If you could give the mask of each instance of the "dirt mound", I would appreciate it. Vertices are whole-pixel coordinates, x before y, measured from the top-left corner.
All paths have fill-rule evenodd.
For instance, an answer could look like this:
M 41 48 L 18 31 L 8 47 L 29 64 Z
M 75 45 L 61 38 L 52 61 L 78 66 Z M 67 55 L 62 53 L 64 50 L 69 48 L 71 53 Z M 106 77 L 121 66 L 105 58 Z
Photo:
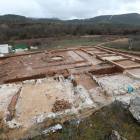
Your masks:
M 54 105 L 52 109 L 52 113 L 53 111 L 54 113 L 60 111 L 62 111 L 66 109 L 70 109 L 72 105 L 70 105 L 72 104 L 67 101 L 63 100 L 56 100 Z

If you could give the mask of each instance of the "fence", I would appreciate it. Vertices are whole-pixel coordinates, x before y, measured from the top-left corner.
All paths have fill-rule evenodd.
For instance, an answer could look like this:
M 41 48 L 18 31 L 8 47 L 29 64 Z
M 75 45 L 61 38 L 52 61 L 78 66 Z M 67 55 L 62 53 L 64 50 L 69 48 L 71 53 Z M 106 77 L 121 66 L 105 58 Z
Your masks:
M 49 49 L 61 46 L 78 45 L 79 44 L 83 45 L 86 44 L 84 45 L 88 44 L 92 44 L 93 42 L 93 44 L 98 42 L 99 40 L 99 38 L 78 38 L 80 39 L 68 40 L 57 41 L 49 42 L 43 42 L 43 44 L 40 48 L 39 46 L 39 49 Z
M 140 36 L 132 37 L 134 36 L 130 37 L 129 36 L 129 40 L 125 42 L 126 41 L 122 42 L 112 42 L 104 44 L 104 46 L 111 48 L 118 49 L 126 50 L 133 51 L 138 51 L 139 53 L 140 49 Z

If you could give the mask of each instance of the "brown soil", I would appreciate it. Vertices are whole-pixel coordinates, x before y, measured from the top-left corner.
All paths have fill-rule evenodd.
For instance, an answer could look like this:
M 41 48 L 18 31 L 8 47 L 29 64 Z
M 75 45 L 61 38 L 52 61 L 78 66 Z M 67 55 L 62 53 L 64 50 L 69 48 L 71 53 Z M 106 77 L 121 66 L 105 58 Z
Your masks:
M 127 67 L 131 66 L 135 66 L 140 65 L 140 63 L 134 62 L 129 60 L 125 60 L 123 61 L 115 62 L 123 66 Z
M 101 74 L 99 75 L 105 74 L 109 74 L 117 72 L 117 68 L 113 66 L 112 67 L 99 69 L 91 71 L 88 72 L 94 75 Z
M 0 60 L 0 64 L 1 63 L 5 60 Z
M 69 73 L 68 70 L 58 70 L 55 75 L 55 76 L 59 75 L 63 75 L 63 77 L 68 77 Z
M 27 80 L 36 79 L 45 78 L 47 76 L 44 74 L 38 74 L 40 75 L 35 75 L 26 77 L 16 78 L 7 80 L 6 79 L 4 83 L 10 83 L 17 82 L 21 82 Z M 51 76 L 50 75 L 50 77 L 51 77 Z
M 82 85 L 85 89 L 90 90 L 90 89 L 98 87 L 97 83 L 94 81 L 93 80 L 89 75 L 85 74 L 81 74 L 79 75 L 75 75 L 75 83 L 74 84 L 78 85 Z
M 0 82 L 6 80 L 5 83 L 14 82 L 20 82 L 26 80 L 34 79 L 38 79 L 46 77 L 51 77 L 60 75 L 67 76 L 72 74 L 76 77 L 72 81 L 73 85 L 76 86 L 79 84 L 86 88 L 88 90 L 94 89 L 99 86 L 92 78 L 93 75 L 96 75 L 101 78 L 101 74 L 108 76 L 117 74 L 115 72 L 119 72 L 117 68 L 111 64 L 111 65 L 107 62 L 99 60 L 96 56 L 97 51 L 102 53 L 107 51 L 101 51 L 92 47 L 84 49 L 88 51 L 84 51 L 80 48 L 68 50 L 68 49 L 61 51 L 56 50 L 52 56 L 64 56 L 65 60 L 60 62 L 56 62 L 50 63 L 42 61 L 42 57 L 48 55 L 44 53 L 40 53 L 33 55 L 20 56 L 13 58 L 7 58 L 4 62 L 0 63 Z M 8 107 L 10 114 L 5 121 L 9 121 L 18 116 L 18 120 L 19 120 L 18 112 L 22 112 L 24 108 L 29 107 L 26 112 L 21 115 L 20 122 L 28 124 L 29 117 L 33 117 L 29 114 L 41 114 L 43 109 L 44 113 L 51 111 L 55 113 L 56 112 L 71 108 L 71 104 L 67 101 L 69 97 L 62 92 L 59 93 L 57 89 L 55 89 L 56 86 L 51 83 L 53 88 L 53 92 L 49 91 L 48 87 L 52 86 L 45 83 L 44 85 L 34 85 L 36 89 L 34 89 L 30 86 L 25 89 L 21 102 L 22 108 L 15 109 L 21 90 L 21 87 L 19 90 L 13 97 Z M 92 98 L 95 103 L 105 104 L 109 102 L 110 100 L 100 93 L 94 91 L 93 93 L 90 93 Z M 122 65 L 129 66 L 139 64 L 130 60 L 120 61 L 115 63 L 122 63 Z M 11 130 L 14 131 L 12 134 L 13 135 L 20 131 L 23 134 L 20 130 Z M 89 55 L 89 53 L 94 53 L 94 56 Z M 51 121 L 46 122 L 51 124 Z M 39 104 L 43 102 L 42 106 Z M 90 74 L 86 74 L 88 71 Z M 67 85 L 64 86 L 67 88 Z M 36 126 L 40 124 L 36 124 Z M 30 95 L 30 97 L 27 96 Z M 36 102 L 36 104 L 33 103 Z M 67 53 L 70 52 L 72 53 Z M 59 101 L 58 99 L 59 96 Z M 85 109 L 83 112 L 84 113 Z

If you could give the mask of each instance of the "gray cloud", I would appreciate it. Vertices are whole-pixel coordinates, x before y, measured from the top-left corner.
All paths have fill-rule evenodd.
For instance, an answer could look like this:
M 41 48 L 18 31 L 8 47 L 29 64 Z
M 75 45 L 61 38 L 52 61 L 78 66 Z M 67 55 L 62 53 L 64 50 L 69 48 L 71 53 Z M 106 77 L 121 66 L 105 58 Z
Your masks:
M 100 15 L 112 15 L 117 14 L 130 13 L 134 12 L 136 13 L 140 13 L 139 4 L 140 6 L 140 1 L 138 0 L 107 0 L 100 0 L 54 0 L 4 0 L 1 4 L 0 13 L 1 15 L 8 14 L 14 14 L 23 15 L 27 17 L 37 17 L 48 18 L 57 17 L 61 19 L 65 19 L 82 18 L 87 18 L 94 17 Z

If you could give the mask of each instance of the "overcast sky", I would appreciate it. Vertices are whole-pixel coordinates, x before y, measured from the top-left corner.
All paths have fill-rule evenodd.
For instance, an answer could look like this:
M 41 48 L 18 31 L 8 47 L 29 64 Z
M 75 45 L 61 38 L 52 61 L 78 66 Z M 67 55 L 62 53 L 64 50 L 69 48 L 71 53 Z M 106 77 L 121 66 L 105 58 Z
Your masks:
M 56 17 L 62 19 L 69 19 L 80 18 L 78 19 L 85 18 L 89 18 L 101 15 L 112 15 L 116 14 L 133 13 L 140 13 L 140 0 L 3 0 L 0 5 L 1 6 L 0 11 L 0 15 L 8 14 L 12 14 L 23 15 L 27 17 L 48 18 Z

